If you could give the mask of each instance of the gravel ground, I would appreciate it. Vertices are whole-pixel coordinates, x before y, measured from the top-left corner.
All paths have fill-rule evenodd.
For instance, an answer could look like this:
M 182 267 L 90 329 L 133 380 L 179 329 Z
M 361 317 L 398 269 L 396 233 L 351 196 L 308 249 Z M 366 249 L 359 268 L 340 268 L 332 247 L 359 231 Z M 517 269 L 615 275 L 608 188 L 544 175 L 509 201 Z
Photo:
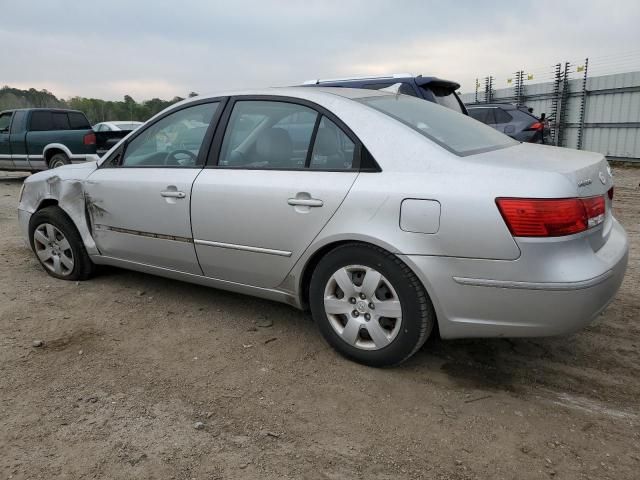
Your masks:
M 637 479 L 640 468 L 640 261 L 640 169 L 616 168 L 615 214 L 627 228 L 631 242 L 630 266 L 618 297 L 594 324 L 575 335 L 551 339 L 447 341 L 431 339 L 416 356 L 398 369 L 371 369 L 342 359 L 325 344 L 306 315 L 284 305 L 118 269 L 105 269 L 93 280 L 81 283 L 58 281 L 46 275 L 20 237 L 15 209 L 22 177 L 0 171 L 0 478 L 87 478 L 258 479 L 295 478 L 344 479 L 405 479 L 548 478 Z

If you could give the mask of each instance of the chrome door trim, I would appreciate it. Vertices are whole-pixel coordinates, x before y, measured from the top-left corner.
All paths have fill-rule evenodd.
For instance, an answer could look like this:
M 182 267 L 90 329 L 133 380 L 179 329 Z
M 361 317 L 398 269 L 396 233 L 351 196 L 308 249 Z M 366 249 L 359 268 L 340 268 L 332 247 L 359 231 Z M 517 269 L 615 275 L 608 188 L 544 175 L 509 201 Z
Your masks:
M 288 257 L 292 256 L 292 252 L 280 250 L 234 244 L 195 239 L 194 238 L 194 243 L 198 245 L 202 245 L 237 250 L 281 256 Z

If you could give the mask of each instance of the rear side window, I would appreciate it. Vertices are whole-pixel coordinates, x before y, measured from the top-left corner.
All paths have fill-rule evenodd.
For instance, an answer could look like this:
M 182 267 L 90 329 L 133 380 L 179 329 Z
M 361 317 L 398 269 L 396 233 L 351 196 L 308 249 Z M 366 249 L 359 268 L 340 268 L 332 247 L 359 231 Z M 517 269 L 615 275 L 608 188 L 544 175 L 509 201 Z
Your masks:
M 355 144 L 334 122 L 323 116 L 320 122 L 316 135 L 309 166 L 311 169 L 334 170 L 350 170 L 353 168 L 356 152 Z
M 513 118 L 509 113 L 505 111 L 500 108 L 495 108 L 494 110 L 495 120 L 495 124 L 510 123 L 513 119 Z
M 477 120 L 484 123 L 489 123 L 487 117 L 489 109 L 487 108 L 469 108 L 468 110 L 469 116 L 470 116 L 476 120 Z
M 463 113 L 460 103 L 457 98 L 453 89 L 431 85 L 427 87 L 422 87 L 429 89 L 433 94 L 435 98 L 436 103 L 451 109 L 459 113 Z
M 518 142 L 488 126 L 434 103 L 402 95 L 378 95 L 354 100 L 385 114 L 417 132 L 439 145 L 457 155 L 464 156 L 507 147 L 518 144 Z
M 70 128 L 69 120 L 68 116 L 66 112 L 52 112 L 53 130 L 69 130 Z
M 83 113 L 79 112 L 69 112 L 68 117 L 70 128 L 73 130 L 81 130 L 90 129 L 91 127 L 86 117 Z
M 405 82 L 401 82 L 401 85 L 398 93 L 412 96 L 417 97 L 417 94 L 414 89 L 410 84 Z M 373 90 L 378 90 L 392 86 L 395 83 L 377 83 L 376 84 L 372 84 L 362 85 L 364 86 L 361 88 Z
M 47 131 L 54 130 L 53 126 L 53 122 L 52 115 L 50 111 L 35 111 L 31 113 L 30 126 L 29 130 L 34 131 Z

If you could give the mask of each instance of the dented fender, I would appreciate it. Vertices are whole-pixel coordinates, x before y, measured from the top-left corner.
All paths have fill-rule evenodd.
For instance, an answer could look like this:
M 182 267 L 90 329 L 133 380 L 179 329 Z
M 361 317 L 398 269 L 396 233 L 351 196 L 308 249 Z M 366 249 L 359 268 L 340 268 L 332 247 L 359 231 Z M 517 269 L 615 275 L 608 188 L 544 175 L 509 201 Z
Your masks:
M 95 208 L 92 201 L 85 196 L 84 184 L 86 180 L 98 167 L 97 162 L 88 162 L 84 163 L 68 165 L 36 173 L 25 180 L 22 194 L 18 207 L 19 211 L 27 212 L 29 218 L 34 213 L 41 208 L 42 204 L 48 200 L 55 200 L 60 208 L 69 216 L 76 226 L 89 255 L 99 254 L 98 250 L 92 235 L 90 226 L 87 220 L 87 212 L 91 212 Z M 28 232 L 28 228 L 22 228 L 23 232 Z M 25 219 L 25 214 L 20 216 Z M 30 240 L 26 238 L 28 245 Z

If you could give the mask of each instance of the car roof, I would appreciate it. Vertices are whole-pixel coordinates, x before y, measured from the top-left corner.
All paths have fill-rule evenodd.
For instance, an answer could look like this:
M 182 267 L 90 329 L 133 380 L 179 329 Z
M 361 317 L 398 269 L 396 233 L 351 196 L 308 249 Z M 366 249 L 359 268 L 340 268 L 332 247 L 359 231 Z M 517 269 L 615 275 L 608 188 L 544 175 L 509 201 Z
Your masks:
M 329 100 L 337 96 L 349 99 L 357 99 L 366 97 L 392 95 L 394 94 L 377 90 L 371 90 L 356 88 L 321 86 L 314 88 L 310 88 L 302 86 L 291 86 L 289 87 L 273 87 L 257 89 L 231 90 L 210 93 L 186 99 L 175 105 L 192 103 L 203 100 L 222 97 L 245 96 L 274 96 L 291 97 L 310 100 L 319 99 Z

